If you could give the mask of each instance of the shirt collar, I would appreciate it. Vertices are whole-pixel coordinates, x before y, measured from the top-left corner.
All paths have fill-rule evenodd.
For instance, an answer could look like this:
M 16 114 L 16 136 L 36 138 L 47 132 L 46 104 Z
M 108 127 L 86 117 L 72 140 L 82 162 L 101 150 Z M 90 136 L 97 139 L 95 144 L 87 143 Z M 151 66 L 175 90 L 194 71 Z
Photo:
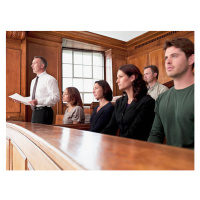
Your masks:
M 148 86 L 148 90 L 152 90 L 159 84 L 158 80 L 151 88 Z
M 39 77 L 44 76 L 46 73 L 47 75 L 46 71 L 42 72 L 41 74 L 37 75 Z

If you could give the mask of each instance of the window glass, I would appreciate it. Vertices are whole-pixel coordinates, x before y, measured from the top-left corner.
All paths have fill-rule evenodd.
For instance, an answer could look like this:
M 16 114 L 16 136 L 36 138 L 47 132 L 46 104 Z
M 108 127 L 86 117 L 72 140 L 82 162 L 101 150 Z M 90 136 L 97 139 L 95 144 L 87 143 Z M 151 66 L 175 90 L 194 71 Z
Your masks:
M 84 93 L 84 103 L 91 104 L 92 101 L 93 103 L 93 94 L 91 93 Z
M 80 91 L 78 92 L 83 92 L 83 79 L 81 79 L 73 78 L 73 87 L 75 87 Z
M 93 78 L 95 78 L 101 80 L 103 79 L 103 72 L 102 67 L 100 67 L 94 66 L 93 69 Z
M 103 59 L 102 54 L 97 53 L 93 53 L 93 65 L 98 66 L 102 66 L 103 64 Z
M 70 50 L 63 50 L 62 53 L 62 62 L 65 63 L 72 63 L 72 51 Z
M 81 77 L 82 79 L 83 75 L 83 72 L 82 67 L 83 69 L 82 65 L 74 65 L 74 77 Z
M 100 80 L 104 80 L 104 67 L 103 62 L 104 64 L 103 58 L 104 60 L 103 54 L 100 52 L 85 51 L 69 49 L 63 49 L 62 54 L 62 88 L 63 92 L 67 87 L 76 87 L 79 91 L 81 95 L 84 104 L 85 103 L 90 104 L 94 101 L 98 101 L 94 99 L 93 92 L 93 86 L 95 81 Z
M 83 65 L 92 65 L 92 53 L 88 52 L 84 52 L 83 55 Z
M 92 92 L 93 90 L 93 86 L 92 79 L 84 79 L 84 92 Z
M 82 60 L 83 60 L 82 56 L 82 52 L 74 51 L 74 64 L 82 64 Z
M 63 69 L 62 74 L 63 72 L 62 76 L 65 77 L 72 77 L 72 64 L 63 64 Z
M 72 84 L 72 78 L 63 78 L 62 81 L 63 79 L 62 86 L 62 91 L 63 91 L 68 87 L 74 86 Z

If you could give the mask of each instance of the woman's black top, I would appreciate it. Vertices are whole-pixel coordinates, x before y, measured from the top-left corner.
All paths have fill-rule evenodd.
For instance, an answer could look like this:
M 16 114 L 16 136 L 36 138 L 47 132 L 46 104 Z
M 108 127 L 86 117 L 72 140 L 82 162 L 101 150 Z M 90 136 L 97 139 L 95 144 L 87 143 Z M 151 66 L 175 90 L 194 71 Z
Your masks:
M 111 119 L 114 108 L 114 107 L 110 101 L 109 103 L 108 103 L 104 106 L 97 112 L 97 110 L 99 106 L 96 106 L 93 111 L 92 115 L 90 119 L 90 125 L 91 123 L 90 130 L 91 131 L 101 133 L 102 130 L 106 127 L 110 120 Z
M 118 99 L 117 99 L 114 111 L 111 119 L 109 123 L 106 128 L 101 132 L 103 133 L 113 135 L 115 135 L 118 129 L 120 129 L 120 131 L 119 136 L 124 137 L 141 140 L 147 140 L 153 123 L 155 114 L 154 112 L 155 104 L 155 100 L 151 97 L 149 95 L 145 95 L 137 102 L 132 101 L 130 105 L 128 106 L 127 107 L 128 97 L 124 96 Z

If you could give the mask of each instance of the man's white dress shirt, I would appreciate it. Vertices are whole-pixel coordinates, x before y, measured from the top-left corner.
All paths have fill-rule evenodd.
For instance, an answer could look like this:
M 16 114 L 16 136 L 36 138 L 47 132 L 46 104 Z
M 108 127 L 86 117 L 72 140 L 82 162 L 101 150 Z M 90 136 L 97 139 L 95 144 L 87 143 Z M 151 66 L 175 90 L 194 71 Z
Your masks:
M 38 103 L 39 104 L 35 106 L 37 107 L 45 107 L 43 106 L 51 107 L 55 105 L 60 99 L 60 94 L 57 81 L 54 77 L 46 73 L 46 71 L 45 71 L 37 76 L 39 77 L 38 81 L 35 95 L 35 99 L 37 99 Z M 30 101 L 32 97 L 33 88 L 36 80 L 36 76 L 32 81 L 31 83 L 30 92 Z

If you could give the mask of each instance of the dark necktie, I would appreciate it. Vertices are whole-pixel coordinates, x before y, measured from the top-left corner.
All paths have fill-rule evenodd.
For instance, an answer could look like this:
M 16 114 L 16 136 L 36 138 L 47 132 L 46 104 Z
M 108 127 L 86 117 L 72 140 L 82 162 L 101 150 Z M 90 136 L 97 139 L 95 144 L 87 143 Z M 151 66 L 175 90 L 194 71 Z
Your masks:
M 36 99 L 35 98 L 35 94 L 38 80 L 39 77 L 37 75 L 36 79 L 33 90 L 32 95 L 32 100 Z M 31 105 L 32 110 L 34 110 L 35 106 Z

